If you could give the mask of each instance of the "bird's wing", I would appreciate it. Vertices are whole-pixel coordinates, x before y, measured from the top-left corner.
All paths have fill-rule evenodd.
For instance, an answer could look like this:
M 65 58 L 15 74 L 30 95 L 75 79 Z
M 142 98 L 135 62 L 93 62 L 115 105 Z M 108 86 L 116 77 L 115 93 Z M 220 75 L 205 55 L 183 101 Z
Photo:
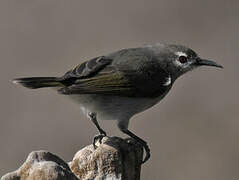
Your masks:
M 169 74 L 159 67 L 155 68 L 155 64 L 151 65 L 154 68 L 141 68 L 141 70 L 130 69 L 130 66 L 126 68 L 123 66 L 118 66 L 112 65 L 112 59 L 102 56 L 83 63 L 79 65 L 70 71 L 66 73 L 63 77 L 63 83 L 67 86 L 59 90 L 59 93 L 64 94 L 92 94 L 113 95 L 117 96 L 138 97 L 152 97 L 160 95 L 167 91 L 168 87 L 164 86 Z M 133 58 L 140 58 L 140 56 L 132 56 L 132 58 L 126 57 L 130 60 L 136 60 Z M 149 62 L 147 65 L 153 64 Z
M 106 56 L 101 56 L 92 59 L 88 61 L 86 61 L 78 65 L 69 71 L 62 77 L 65 81 L 76 78 L 79 79 L 86 78 L 92 76 L 104 68 L 112 62 L 112 59 L 108 58 L 104 57 Z
M 97 94 L 112 95 L 129 96 L 133 96 L 136 91 L 135 87 L 131 84 L 131 83 L 123 74 L 117 73 L 113 73 L 109 74 L 102 74 L 87 78 L 81 79 L 76 80 L 74 84 L 71 85 L 61 89 L 58 91 L 62 94 Z

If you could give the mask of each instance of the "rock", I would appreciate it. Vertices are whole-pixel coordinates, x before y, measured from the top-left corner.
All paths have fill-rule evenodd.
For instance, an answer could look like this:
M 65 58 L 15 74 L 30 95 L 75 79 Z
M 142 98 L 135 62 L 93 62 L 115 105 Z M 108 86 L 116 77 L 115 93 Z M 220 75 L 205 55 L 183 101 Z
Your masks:
M 16 171 L 11 173 L 9 173 L 2 177 L 1 180 L 52 180 L 78 180 L 78 179 L 71 171 L 67 163 L 66 163 L 61 159 L 55 155 L 49 152 L 45 151 L 35 151 L 31 153 L 30 153 L 27 159 L 23 165 Z
M 130 139 L 126 140 L 116 137 L 106 137 L 102 139 L 102 144 L 99 145 L 95 151 L 93 145 L 90 145 L 77 152 L 74 157 L 72 162 L 68 163 L 73 173 L 80 179 L 100 179 L 120 180 L 123 179 L 136 180 L 140 179 L 140 174 L 141 166 L 140 162 L 142 161 L 143 151 L 142 147 L 135 142 Z
M 30 153 L 27 159 L 23 165 L 15 172 L 9 173 L 2 177 L 1 180 L 80 180 L 140 180 L 141 163 L 143 156 L 143 148 L 137 143 L 131 139 L 124 139 L 116 137 L 104 137 L 101 144 L 97 143 L 98 147 L 94 149 L 93 145 L 86 146 L 86 147 L 76 153 L 72 161 L 68 164 L 61 159 L 57 156 L 49 152 L 45 151 L 37 151 Z

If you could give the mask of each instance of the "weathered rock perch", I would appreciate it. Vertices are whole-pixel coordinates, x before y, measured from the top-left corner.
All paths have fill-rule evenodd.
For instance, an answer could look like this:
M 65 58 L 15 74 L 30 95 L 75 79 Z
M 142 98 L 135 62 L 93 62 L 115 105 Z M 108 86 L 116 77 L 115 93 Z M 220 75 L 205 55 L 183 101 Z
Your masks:
M 131 139 L 126 139 L 126 140 L 116 137 L 104 137 L 101 144 L 95 150 L 92 145 L 87 146 L 76 153 L 72 161 L 68 164 L 61 159 L 57 156 L 49 152 L 45 151 L 35 151 L 29 154 L 28 158 L 25 162 L 17 171 L 9 173 L 2 177 L 1 180 L 80 180 L 139 180 L 141 167 L 140 163 L 142 160 L 143 154 L 143 150 L 141 146 Z

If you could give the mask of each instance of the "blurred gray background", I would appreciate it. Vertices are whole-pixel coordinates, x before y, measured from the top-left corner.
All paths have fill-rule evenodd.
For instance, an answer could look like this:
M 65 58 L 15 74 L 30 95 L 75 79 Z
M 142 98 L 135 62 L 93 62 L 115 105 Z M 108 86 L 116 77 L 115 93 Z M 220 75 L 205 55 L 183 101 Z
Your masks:
M 222 70 L 213 68 L 200 68 L 184 76 L 177 81 L 171 91 L 163 101 L 149 110 L 136 116 L 131 120 L 130 129 L 149 143 L 152 151 L 152 157 L 142 168 L 142 179 L 176 180 L 239 180 L 239 120 L 238 116 L 239 104 L 238 94 L 239 90 L 238 78 L 239 74 L 239 35 L 239 1 L 233 0 L 171 0 L 143 0 L 118 1 L 106 0 L 91 1 L 71 0 L 0 0 L 0 74 L 1 89 L 0 98 L 1 107 L 0 134 L 0 176 L 19 167 L 25 160 L 28 154 L 33 150 L 45 149 L 57 154 L 67 161 L 71 160 L 75 152 L 91 143 L 93 135 L 97 133 L 96 129 L 87 118 L 83 116 L 78 106 L 63 96 L 59 95 L 51 89 L 42 89 L 37 91 L 29 90 L 11 83 L 10 80 L 17 77 L 32 76 L 59 76 L 84 60 L 123 48 L 139 46 L 152 43 L 161 42 L 184 44 L 196 50 L 203 57 L 213 59 L 226 67 Z M 122 135 L 117 128 L 115 121 L 100 122 L 109 135 Z

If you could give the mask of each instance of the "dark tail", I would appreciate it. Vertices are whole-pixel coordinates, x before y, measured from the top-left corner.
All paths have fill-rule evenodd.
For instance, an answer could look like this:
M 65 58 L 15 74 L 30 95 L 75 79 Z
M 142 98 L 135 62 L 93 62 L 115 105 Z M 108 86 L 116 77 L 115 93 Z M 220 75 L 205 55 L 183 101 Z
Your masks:
M 26 78 L 21 78 L 15 79 L 14 78 L 13 83 L 20 84 L 25 87 L 32 89 L 34 89 L 46 87 L 53 87 L 62 86 L 63 84 L 61 82 L 60 78 L 54 77 L 30 77 Z

